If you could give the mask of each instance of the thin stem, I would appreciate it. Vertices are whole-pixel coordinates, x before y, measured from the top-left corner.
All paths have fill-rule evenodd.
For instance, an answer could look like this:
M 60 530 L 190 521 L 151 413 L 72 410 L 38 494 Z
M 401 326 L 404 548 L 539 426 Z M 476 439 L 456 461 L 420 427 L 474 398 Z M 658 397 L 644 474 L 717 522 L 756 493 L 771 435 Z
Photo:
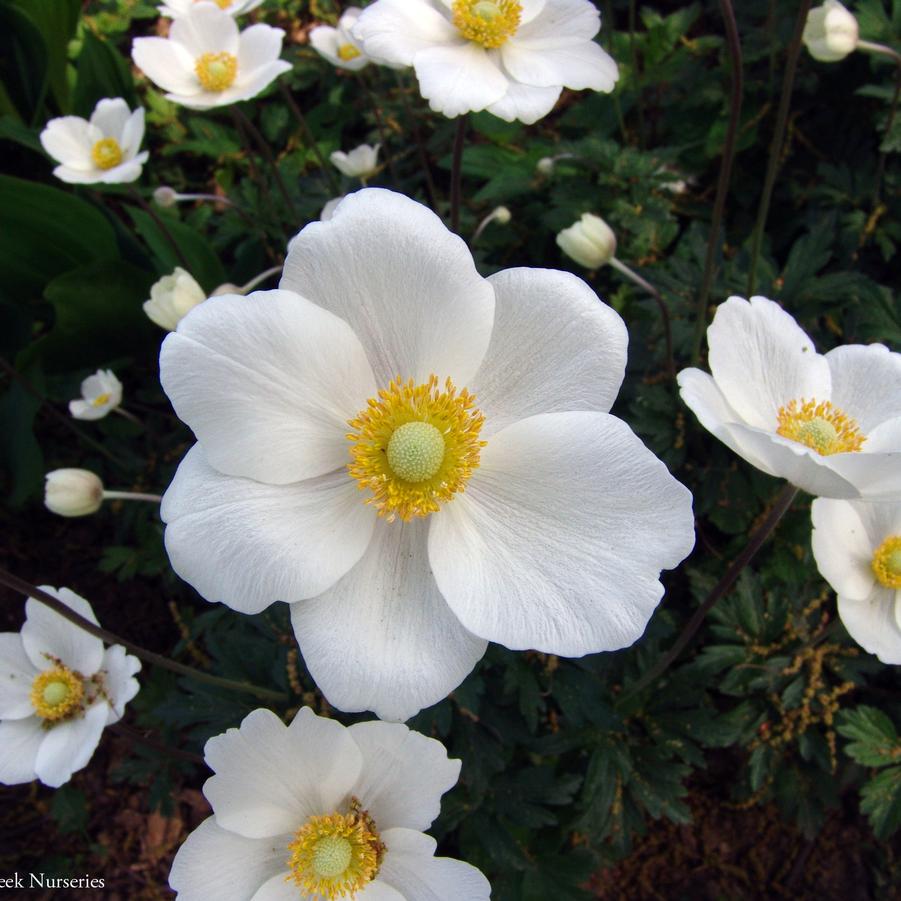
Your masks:
M 636 30 L 636 0 L 629 0 L 628 23 L 629 30 L 631 59 L 636 91 L 636 105 L 638 117 L 638 125 L 639 147 L 643 148 L 645 140 L 645 129 L 643 101 L 639 68 L 639 59 L 635 34 Z
M 434 211 L 438 209 L 437 202 L 438 194 L 432 173 L 427 151 L 415 113 L 410 104 L 400 72 L 396 72 L 396 77 L 403 106 L 412 131 L 425 181 L 430 206 Z
M 671 378 L 675 378 L 675 368 L 671 321 L 668 307 L 660 292 L 652 285 L 614 256 L 609 260 L 609 265 L 621 273 L 652 296 L 658 307 L 663 325 L 666 351 L 667 369 Z
M 125 500 L 144 501 L 156 503 L 161 503 L 162 496 L 154 494 L 136 492 L 114 491 L 103 490 L 103 500 Z
M 857 44 L 858 49 L 891 57 L 897 63 L 901 63 L 901 55 L 889 46 L 869 41 L 859 40 Z
M 756 275 L 771 198 L 777 175 L 783 146 L 785 131 L 798 61 L 801 52 L 803 31 L 812 0 L 800 0 L 793 35 L 787 52 L 786 63 L 775 127 L 769 150 L 769 156 L 763 189 L 759 203 L 757 217 L 752 237 L 747 288 L 747 296 L 751 297 L 756 291 Z
M 340 187 L 336 178 L 329 165 L 322 154 L 304 115 L 285 84 L 280 82 L 279 87 L 300 128 L 303 140 L 308 149 L 313 153 L 329 183 L 330 189 L 336 195 L 340 192 Z
M 369 83 L 367 71 L 363 69 L 360 74 L 360 80 L 371 105 L 384 155 L 385 161 L 390 173 L 393 185 L 398 187 L 399 181 L 394 159 L 388 144 L 388 137 L 379 107 L 379 102 Z
M 709 593 L 682 631 L 671 649 L 659 659 L 656 665 L 632 687 L 624 697 L 631 697 L 651 684 L 664 673 L 679 655 L 700 627 L 706 616 L 716 603 L 729 591 L 741 572 L 752 560 L 791 506 L 798 492 L 796 487 L 788 483 L 783 486 L 764 520 L 753 533 L 744 549 L 734 560 L 720 580 Z
M 274 275 L 282 272 L 283 266 L 279 265 L 268 269 L 256 276 L 240 288 L 240 293 L 246 293 L 251 290 L 259 284 Z
M 470 242 L 470 246 L 473 246 L 481 236 L 489 224 L 498 218 L 497 209 L 486 215 L 477 227 Z
M 113 412 L 140 426 L 145 426 L 141 419 L 134 414 L 120 406 L 113 409 L 112 412 Z
M 110 730 L 131 742 L 142 744 L 164 755 L 183 760 L 196 765 L 205 765 L 205 759 L 199 755 L 164 744 L 144 735 L 140 731 L 127 726 L 121 722 L 117 722 L 109 727 Z
M 461 199 L 462 158 L 467 124 L 467 115 L 465 114 L 458 119 L 454 138 L 450 190 L 450 227 L 453 232 L 459 232 L 459 226 Z
M 154 222 L 172 248 L 179 263 L 185 270 L 190 272 L 191 267 L 185 254 L 165 223 L 152 207 L 152 205 L 148 204 L 137 190 L 133 187 L 129 187 L 129 192 L 131 196 L 151 218 Z
M 169 670 L 177 674 L 190 677 L 200 682 L 231 690 L 249 693 L 265 699 L 281 701 L 287 701 L 286 694 L 246 683 L 214 676 L 143 648 L 113 633 L 98 626 L 77 613 L 48 593 L 0 568 L 0 583 L 17 592 L 39 601 L 78 627 L 111 645 L 120 645 L 126 650 L 144 661 Z

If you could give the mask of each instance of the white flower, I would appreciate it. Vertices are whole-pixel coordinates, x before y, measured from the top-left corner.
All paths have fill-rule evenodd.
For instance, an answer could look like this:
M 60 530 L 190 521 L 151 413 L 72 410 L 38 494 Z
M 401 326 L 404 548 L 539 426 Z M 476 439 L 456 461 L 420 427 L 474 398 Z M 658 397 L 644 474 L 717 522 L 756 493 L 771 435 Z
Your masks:
M 615 256 L 617 245 L 615 234 L 606 222 L 596 214 L 584 213 L 576 223 L 557 234 L 556 243 L 568 256 L 581 265 L 589 269 L 596 269 L 608 263 Z
M 95 374 L 83 380 L 81 386 L 82 399 L 73 400 L 69 404 L 69 411 L 74 418 L 82 420 L 99 420 L 118 407 L 122 400 L 123 385 L 111 370 L 98 370 Z
M 335 151 L 330 154 L 330 161 L 345 176 L 353 178 L 359 178 L 364 181 L 378 172 L 378 154 L 381 144 L 372 145 L 364 144 L 357 147 L 348 153 L 341 151 Z
M 353 30 L 368 56 L 378 63 L 414 67 L 422 95 L 430 101 L 431 108 L 450 117 L 484 109 L 507 121 L 520 120 L 530 125 L 547 114 L 554 106 L 563 88 L 612 91 L 619 75 L 615 61 L 593 40 L 600 27 L 600 12 L 587 0 L 390 0 L 378 0 L 364 10 Z
M 866 650 L 888 664 L 901 664 L 901 503 L 871 503 L 818 498 L 812 504 L 813 535 L 812 546 L 819 571 L 837 593 L 839 616 L 852 638 Z
M 362 69 L 371 61 L 351 34 L 361 11 L 359 7 L 350 7 L 341 16 L 337 28 L 325 25 L 315 26 L 309 33 L 310 45 L 323 57 L 335 66 L 354 71 Z
M 260 6 L 263 0 L 212 0 L 217 6 L 230 16 L 242 15 Z M 196 4 L 200 0 L 165 0 L 165 4 L 158 8 L 159 14 L 173 18 L 188 16 Z
M 102 482 L 97 475 L 87 470 L 72 468 L 64 468 L 48 472 L 45 476 L 45 507 L 59 516 L 74 517 L 89 515 L 100 509 L 104 496 L 104 488 Z
M 168 37 L 135 38 L 132 49 L 133 62 L 154 82 L 168 92 L 165 98 L 190 108 L 201 109 L 222 106 L 255 97 L 278 76 L 291 69 L 291 64 L 279 59 L 285 31 L 262 24 L 253 25 L 239 33 L 233 17 L 212 2 L 199 2 L 172 23 Z
M 659 570 L 676 566 L 694 545 L 690 495 L 622 421 L 608 414 L 624 375 L 627 335 L 622 319 L 573 274 L 541 269 L 510 269 L 483 280 L 466 245 L 424 206 L 389 190 L 367 189 L 345 197 L 329 221 L 309 224 L 290 244 L 280 290 L 210 299 L 186 316 L 161 349 L 161 381 L 178 414 L 199 439 L 182 462 L 162 505 L 167 550 L 174 569 L 206 598 L 251 614 L 278 600 L 290 602 L 294 629 L 308 667 L 330 702 L 342 710 L 373 710 L 385 719 L 405 719 L 455 688 L 484 654 L 487 641 L 571 656 L 628 646 L 640 637 L 662 594 Z
M 704 427 L 751 464 L 771 475 L 785 479 L 813 495 L 842 498 L 901 499 L 901 356 L 878 344 L 841 346 L 823 355 L 817 354 L 809 337 L 779 305 L 763 297 L 731 297 L 719 307 L 708 331 L 709 361 L 712 376 L 697 369 L 684 369 L 678 377 L 682 397 Z
M 151 298 L 143 304 L 143 311 L 154 323 L 167 330 L 174 331 L 183 317 L 192 309 L 205 300 L 207 295 L 193 277 L 182 268 L 176 267 L 173 273 L 158 280 L 151 288 Z
M 365 721 L 346 728 L 336 721 L 319 717 L 305 706 L 288 727 L 269 710 L 256 709 L 237 727 L 208 740 L 204 758 L 214 774 L 203 787 L 214 812 L 187 839 L 174 859 L 169 881 L 179 901 L 290 901 L 353 897 L 375 901 L 488 901 L 491 887 L 480 871 L 462 861 L 434 856 L 436 841 L 424 833 L 440 812 L 440 797 L 457 783 L 461 761 L 449 759 L 442 744 L 398 724 Z
M 20 633 L 0 633 L 0 784 L 19 784 L 37 779 L 51 787 L 60 787 L 89 762 L 105 727 L 120 720 L 126 704 L 137 694 L 140 685 L 133 677 L 141 668 L 140 661 L 117 645 L 104 650 L 103 642 L 34 599 L 27 599 L 25 621 Z M 90 604 L 68 588 L 40 587 L 84 618 L 98 624 Z
M 89 120 L 74 116 L 66 116 L 50 120 L 40 135 L 40 141 L 45 151 L 60 164 L 52 173 L 62 181 L 75 184 L 107 183 L 111 184 L 132 182 L 140 177 L 143 164 L 148 160 L 148 151 L 138 152 L 144 136 L 144 109 L 140 107 L 132 112 L 122 98 L 99 100 Z
M 816 59 L 823 62 L 835 62 L 843 59 L 858 47 L 858 24 L 856 18 L 838 0 L 825 0 L 824 4 L 809 11 L 803 33 L 802 38 L 810 53 Z

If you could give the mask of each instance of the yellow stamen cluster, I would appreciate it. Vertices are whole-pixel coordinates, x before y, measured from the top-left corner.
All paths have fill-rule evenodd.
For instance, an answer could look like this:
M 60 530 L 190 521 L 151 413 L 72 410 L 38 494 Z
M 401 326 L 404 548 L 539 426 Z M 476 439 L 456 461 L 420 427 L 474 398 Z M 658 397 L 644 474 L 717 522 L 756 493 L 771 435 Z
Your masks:
M 346 62 L 351 61 L 361 56 L 361 51 L 351 44 L 347 43 L 339 46 L 337 50 L 337 55 L 341 60 Z
M 463 37 L 478 44 L 487 49 L 501 47 L 519 28 L 523 5 L 515 0 L 455 0 L 452 7 L 452 21 Z
M 39 673 L 33 681 L 30 697 L 33 708 L 38 716 L 51 723 L 59 721 L 72 715 L 81 708 L 84 695 L 84 678 L 79 674 L 60 664 L 52 668 Z
M 298 831 L 289 845 L 288 875 L 285 881 L 293 881 L 305 895 L 332 900 L 339 898 L 353 897 L 377 875 L 385 849 L 371 816 L 361 808 L 357 799 L 351 799 L 350 812 L 310 817 Z
M 94 398 L 92 402 L 91 402 L 93 406 L 98 407 L 102 406 L 106 404 L 110 401 L 111 395 L 108 393 L 102 393 Z
M 399 376 L 377 395 L 349 424 L 355 430 L 346 436 L 352 443 L 349 473 L 358 481 L 360 489 L 370 489 L 374 495 L 366 502 L 377 507 L 379 515 L 391 522 L 398 516 L 404 521 L 434 513 L 457 493 L 463 491 L 466 482 L 479 464 L 480 449 L 487 443 L 478 439 L 485 417 L 474 407 L 475 399 L 465 388 L 458 393 L 451 380 L 446 380 L 444 390 L 440 390 L 437 376 L 431 375 L 426 383 L 415 385 L 412 379 L 404 383 Z
M 237 57 L 227 51 L 215 52 L 217 53 L 208 52 L 203 54 L 195 61 L 195 72 L 204 90 L 212 92 L 220 92 L 231 86 L 236 79 L 238 63 Z
M 871 567 L 879 583 L 889 589 L 901 590 L 901 535 L 894 535 L 885 539 L 876 550 L 871 562 Z
M 91 156 L 94 163 L 100 170 L 108 170 L 117 166 L 122 162 L 123 156 L 123 152 L 117 140 L 111 137 L 107 137 L 97 141 L 92 147 Z
M 840 453 L 855 452 L 860 450 L 866 438 L 860 431 L 855 421 L 828 401 L 818 402 L 814 399 L 807 401 L 803 400 L 799 401 L 793 400 L 779 409 L 777 434 L 803 444 L 824 456 Z
M 232 4 L 233 0 L 211 0 L 218 5 L 219 8 L 224 10 L 228 8 Z M 204 0 L 194 0 L 195 3 L 200 2 L 204 2 Z

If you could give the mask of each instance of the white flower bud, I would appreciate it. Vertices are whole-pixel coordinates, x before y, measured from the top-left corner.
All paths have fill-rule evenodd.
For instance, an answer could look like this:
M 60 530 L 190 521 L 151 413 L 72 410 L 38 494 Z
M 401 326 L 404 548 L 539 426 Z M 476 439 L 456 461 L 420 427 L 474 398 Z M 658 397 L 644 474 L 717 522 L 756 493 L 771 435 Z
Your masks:
M 822 6 L 812 9 L 808 14 L 802 38 L 810 54 L 816 59 L 823 62 L 833 62 L 840 61 L 855 50 L 858 45 L 858 24 L 855 16 L 836 0 L 826 0 Z
M 586 213 L 581 216 L 580 220 L 557 235 L 556 242 L 565 254 L 581 265 L 589 269 L 596 269 L 608 263 L 615 256 L 617 244 L 615 234 L 603 219 L 590 213 Z
M 336 151 L 330 155 L 330 161 L 344 175 L 353 178 L 367 179 L 378 171 L 378 155 L 381 145 L 370 146 L 364 143 L 348 153 Z
M 153 195 L 154 202 L 159 206 L 163 208 L 168 208 L 176 205 L 179 197 L 178 193 L 172 188 L 168 186 L 162 186 L 154 190 Z
M 550 175 L 553 173 L 555 166 L 555 159 L 552 157 L 543 157 L 536 163 L 536 168 L 539 173 L 543 175 Z
M 151 288 L 151 298 L 143 304 L 144 312 L 154 323 L 167 330 L 174 331 L 183 317 L 194 307 L 206 299 L 207 295 L 191 275 L 178 266 L 172 274 L 159 279 Z
M 65 468 L 52 471 L 46 474 L 44 504 L 52 512 L 63 517 L 76 517 L 92 514 L 100 508 L 103 498 L 103 484 L 97 475 L 87 470 L 72 468 Z
M 499 206 L 492 212 L 493 219 L 501 225 L 508 225 L 512 219 L 512 215 L 509 209 L 504 206 Z

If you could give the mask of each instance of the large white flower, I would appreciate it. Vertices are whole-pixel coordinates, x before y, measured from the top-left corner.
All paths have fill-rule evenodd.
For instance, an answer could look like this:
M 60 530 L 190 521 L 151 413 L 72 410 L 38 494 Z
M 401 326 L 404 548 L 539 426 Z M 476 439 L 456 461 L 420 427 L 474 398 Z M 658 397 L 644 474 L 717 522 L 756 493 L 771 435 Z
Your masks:
M 148 151 L 139 152 L 144 134 L 144 109 L 140 107 L 132 112 L 122 98 L 108 99 L 98 101 L 89 121 L 75 116 L 66 116 L 50 120 L 40 135 L 40 141 L 46 152 L 60 164 L 52 173 L 62 181 L 75 184 L 112 183 L 131 183 L 140 177 L 143 165 L 148 159 Z
M 405 719 L 454 689 L 483 655 L 487 641 L 572 656 L 629 646 L 640 637 L 662 594 L 659 570 L 676 566 L 694 545 L 690 494 L 622 421 L 608 414 L 624 375 L 627 337 L 623 320 L 572 273 L 516 268 L 480 278 L 466 244 L 425 207 L 389 190 L 366 189 L 344 198 L 329 221 L 310 224 L 290 243 L 281 290 L 212 298 L 194 309 L 162 344 L 160 377 L 176 411 L 199 438 L 182 463 L 163 501 L 167 549 L 174 569 L 206 598 L 252 614 L 279 600 L 290 602 L 294 629 L 307 665 L 329 701 L 342 710 L 373 710 L 386 719 Z
M 185 14 L 172 23 L 168 38 L 155 37 L 134 39 L 132 50 L 133 62 L 154 82 L 168 92 L 167 99 L 190 108 L 203 109 L 226 105 L 255 97 L 276 78 L 291 68 L 290 62 L 279 60 L 285 31 L 263 24 L 254 24 L 240 33 L 234 19 L 213 2 L 198 2 Z
M 179 901 L 294 901 L 352 897 L 361 901 L 488 901 L 491 887 L 480 871 L 461 861 L 434 856 L 436 842 L 424 832 L 439 814 L 441 796 L 457 782 L 461 761 L 448 759 L 444 746 L 399 724 L 364 722 L 347 727 L 302 708 L 288 727 L 269 710 L 256 709 L 236 728 L 210 739 L 205 746 L 206 761 L 215 774 L 203 786 L 214 813 L 189 836 L 174 860 L 169 882 Z
M 81 386 L 82 398 L 70 401 L 69 406 L 70 413 L 74 418 L 82 420 L 98 420 L 104 417 L 121 405 L 123 389 L 122 384 L 111 370 L 99 370 L 95 373 L 83 380 Z
M 263 0 L 212 0 L 218 7 L 231 16 L 242 15 L 256 8 L 262 4 Z M 189 15 L 194 6 L 201 0 L 166 0 L 165 4 L 157 8 L 161 15 L 176 18 Z
M 104 727 L 121 719 L 126 703 L 136 695 L 140 686 L 134 676 L 140 669 L 140 661 L 117 645 L 104 650 L 103 642 L 32 598 L 26 602 L 26 619 L 20 633 L 0 633 L 0 784 L 18 784 L 37 779 L 52 787 L 60 787 L 89 762 L 99 742 Z M 40 586 L 72 610 L 96 624 L 96 618 L 88 601 L 68 589 Z
M 837 593 L 839 616 L 853 639 L 866 650 L 887 664 L 901 664 L 901 503 L 874 503 L 817 498 L 812 504 L 812 548 L 820 573 Z
M 901 356 L 880 344 L 842 346 L 820 356 L 808 336 L 779 305 L 763 297 L 731 297 L 718 308 L 708 332 L 709 360 L 712 376 L 697 369 L 683 369 L 678 378 L 683 400 L 695 413 L 702 425 L 752 465 L 815 495 L 838 498 L 901 499 Z
M 371 62 L 352 35 L 352 30 L 362 11 L 357 7 L 350 7 L 341 16 L 337 28 L 326 25 L 315 26 L 309 33 L 310 44 L 321 56 L 336 66 L 357 72 Z
M 379 0 L 364 10 L 352 32 L 372 59 L 391 65 L 414 66 L 421 92 L 433 109 L 451 117 L 483 109 L 503 119 L 533 123 L 551 111 L 564 87 L 611 92 L 619 76 L 616 63 L 593 39 L 600 29 L 600 13 L 589 0 Z

